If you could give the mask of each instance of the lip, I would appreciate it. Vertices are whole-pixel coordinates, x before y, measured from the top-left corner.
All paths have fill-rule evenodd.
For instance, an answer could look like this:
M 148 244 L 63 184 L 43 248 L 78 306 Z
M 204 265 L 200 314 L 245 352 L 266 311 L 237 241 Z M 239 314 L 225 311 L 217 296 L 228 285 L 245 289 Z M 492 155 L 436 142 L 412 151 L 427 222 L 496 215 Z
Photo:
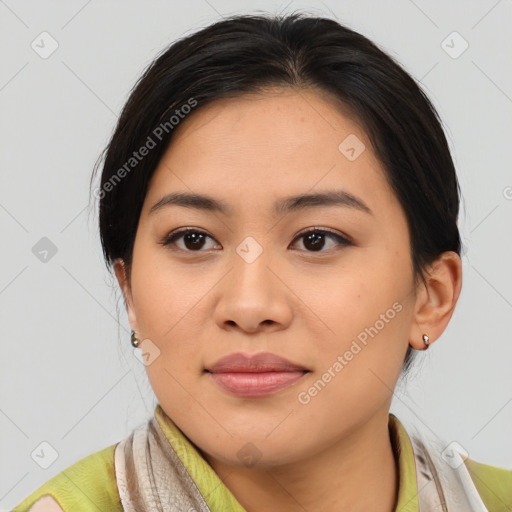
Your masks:
M 215 363 L 205 369 L 214 382 L 224 389 L 236 395 L 247 398 L 256 398 L 270 395 L 291 385 L 304 376 L 309 370 L 284 358 L 267 352 L 250 355 L 239 353 L 231 354 L 220 359 Z
M 252 355 L 241 353 L 234 353 L 220 359 L 211 366 L 206 367 L 206 370 L 212 373 L 230 373 L 239 372 L 250 373 L 273 372 L 307 371 L 308 369 L 300 365 L 294 363 L 284 358 L 268 352 L 263 352 Z

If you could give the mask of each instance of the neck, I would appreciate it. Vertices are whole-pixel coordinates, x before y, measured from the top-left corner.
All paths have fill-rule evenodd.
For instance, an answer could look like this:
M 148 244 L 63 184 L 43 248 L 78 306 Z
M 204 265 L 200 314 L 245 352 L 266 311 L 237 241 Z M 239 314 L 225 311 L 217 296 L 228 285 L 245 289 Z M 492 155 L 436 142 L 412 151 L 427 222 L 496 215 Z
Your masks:
M 398 491 L 398 464 L 395 457 L 388 427 L 388 415 L 387 410 L 385 415 L 381 414 L 325 450 L 309 458 L 290 464 L 262 469 L 233 467 L 207 457 L 209 463 L 247 512 L 276 511 L 304 512 L 304 510 L 320 510 L 327 512 L 345 510 L 353 512 L 361 512 L 371 510 L 377 512 L 393 512 L 396 506 Z

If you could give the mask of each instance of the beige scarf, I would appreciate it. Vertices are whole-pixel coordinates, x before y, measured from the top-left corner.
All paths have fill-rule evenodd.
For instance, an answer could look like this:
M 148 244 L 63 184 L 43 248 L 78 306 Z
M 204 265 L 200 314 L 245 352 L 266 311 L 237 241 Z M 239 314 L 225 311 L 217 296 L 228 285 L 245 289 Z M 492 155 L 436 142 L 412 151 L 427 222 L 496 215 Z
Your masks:
M 129 512 L 211 512 L 209 507 L 187 470 L 163 432 L 157 420 L 153 417 L 144 428 L 138 428 L 116 446 L 115 453 L 115 470 L 118 489 L 124 511 Z M 489 512 L 482 501 L 460 454 L 453 451 L 451 465 L 441 458 L 443 448 L 439 443 L 420 434 L 411 437 L 416 467 L 419 508 L 420 512 Z

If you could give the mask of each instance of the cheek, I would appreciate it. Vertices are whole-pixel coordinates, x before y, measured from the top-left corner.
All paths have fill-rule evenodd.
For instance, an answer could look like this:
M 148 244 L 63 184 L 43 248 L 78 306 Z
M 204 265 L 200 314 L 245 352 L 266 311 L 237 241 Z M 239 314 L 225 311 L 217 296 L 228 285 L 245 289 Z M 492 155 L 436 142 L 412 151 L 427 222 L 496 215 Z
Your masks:
M 145 263 L 138 266 L 134 263 L 132 271 L 132 285 L 133 293 L 136 298 L 135 308 L 140 332 L 144 338 L 149 338 L 157 347 L 158 356 L 145 368 L 153 388 L 159 399 L 164 399 L 159 393 L 168 394 L 175 397 L 181 396 L 180 383 L 190 385 L 201 373 L 204 362 L 201 358 L 205 341 L 205 320 L 212 317 L 205 308 L 208 306 L 207 296 L 217 279 L 204 272 L 198 272 L 180 267 L 158 249 L 148 249 L 139 251 L 139 261 Z
M 189 314 L 198 300 L 198 295 L 204 287 L 195 272 L 190 270 L 184 271 L 184 266 L 172 261 L 165 249 L 154 241 L 142 237 L 137 239 L 134 249 L 132 272 L 132 288 L 135 299 L 135 307 L 140 330 L 149 337 L 150 333 L 157 340 L 165 340 L 167 336 L 171 334 L 179 320 Z
M 313 325 L 320 324 L 315 345 L 315 352 L 321 372 L 330 370 L 343 378 L 335 379 L 341 387 L 349 381 L 352 388 L 367 389 L 378 383 L 379 379 L 369 371 L 371 369 L 388 387 L 393 388 L 400 371 L 408 344 L 408 333 L 411 320 L 411 299 L 409 294 L 412 276 L 405 271 L 409 262 L 400 260 L 394 252 L 387 253 L 375 250 L 360 254 L 350 267 L 334 273 L 323 288 L 323 293 L 309 295 L 305 301 L 313 312 L 321 318 L 322 322 L 315 321 L 316 316 L 310 315 Z M 338 387 L 335 383 L 331 388 L 331 392 L 335 394 Z M 378 253 L 380 258 L 373 257 Z
M 366 252 L 361 251 L 351 263 L 340 269 L 335 269 L 329 273 L 328 278 L 321 281 L 323 285 L 313 292 L 308 294 L 306 299 L 312 311 L 325 321 L 326 326 L 337 336 L 345 339 L 349 336 L 354 336 L 380 319 L 382 314 L 394 319 L 398 306 L 392 307 L 396 303 L 402 304 L 409 290 L 411 277 L 404 271 L 406 263 L 400 261 L 393 255 L 387 258 L 382 256 L 382 251 Z M 378 252 L 380 257 L 374 257 Z
M 407 335 L 411 318 L 411 305 L 397 289 L 383 289 L 377 291 L 359 281 L 351 288 L 346 280 L 344 291 L 324 298 L 324 304 L 329 300 L 331 305 L 323 307 L 325 323 L 335 332 L 328 336 L 318 337 L 314 349 L 314 356 L 317 362 L 316 373 L 307 385 L 297 391 L 303 395 L 297 396 L 299 404 L 306 404 L 305 409 L 321 423 L 327 408 L 331 410 L 329 421 L 345 422 L 347 415 L 362 417 L 371 414 L 390 400 L 402 367 L 408 344 Z

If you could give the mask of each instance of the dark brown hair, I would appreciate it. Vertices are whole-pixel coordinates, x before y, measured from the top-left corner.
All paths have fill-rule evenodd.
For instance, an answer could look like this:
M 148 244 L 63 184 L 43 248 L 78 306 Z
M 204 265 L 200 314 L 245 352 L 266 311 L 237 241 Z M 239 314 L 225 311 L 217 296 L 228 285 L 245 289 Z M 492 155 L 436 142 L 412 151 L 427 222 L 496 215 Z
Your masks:
M 149 181 L 172 138 L 174 128 L 183 117 L 218 99 L 232 97 L 274 86 L 314 89 L 344 105 L 363 126 L 386 173 L 386 177 L 406 215 L 411 239 L 411 260 L 416 281 L 423 280 L 430 264 L 444 251 L 461 252 L 461 241 L 457 224 L 460 188 L 446 138 L 437 112 L 415 80 L 395 61 L 364 36 L 330 19 L 295 13 L 286 16 L 238 15 L 226 18 L 173 43 L 152 62 L 135 85 L 122 111 L 116 128 L 103 154 L 104 160 L 100 186 L 94 194 L 99 200 L 99 227 L 105 262 L 110 269 L 116 258 L 123 258 L 129 272 L 137 226 Z M 401 373 L 407 373 L 416 352 L 409 346 Z M 99 165 L 98 160 L 90 184 Z

